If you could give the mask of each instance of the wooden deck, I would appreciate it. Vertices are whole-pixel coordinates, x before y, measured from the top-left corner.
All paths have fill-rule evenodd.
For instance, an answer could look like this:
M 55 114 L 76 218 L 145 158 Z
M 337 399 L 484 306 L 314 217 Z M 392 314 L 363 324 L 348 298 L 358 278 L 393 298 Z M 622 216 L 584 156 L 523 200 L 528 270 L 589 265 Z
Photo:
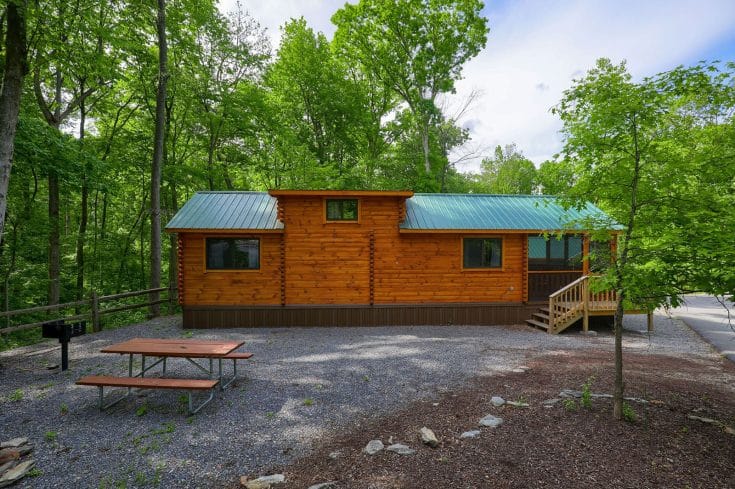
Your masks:
M 617 306 L 617 297 L 615 291 L 602 291 L 592 292 L 589 282 L 593 279 L 590 275 L 585 275 L 550 295 L 548 305 L 538 309 L 526 323 L 534 327 L 542 329 L 551 334 L 556 334 L 566 329 L 581 319 L 583 323 L 583 331 L 588 330 L 590 316 L 614 316 Z M 648 311 L 634 310 L 625 310 L 629 314 L 640 314 L 644 313 L 648 315 L 648 329 L 652 332 L 652 313 Z

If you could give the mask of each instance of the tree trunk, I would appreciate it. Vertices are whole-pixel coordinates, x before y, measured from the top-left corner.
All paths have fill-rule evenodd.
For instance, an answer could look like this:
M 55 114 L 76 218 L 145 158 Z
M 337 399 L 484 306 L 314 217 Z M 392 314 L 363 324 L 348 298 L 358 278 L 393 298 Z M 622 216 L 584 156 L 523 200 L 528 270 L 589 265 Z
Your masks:
M 622 249 L 619 258 L 615 263 L 617 302 L 614 323 L 615 345 L 615 377 L 613 395 L 613 414 L 615 419 L 622 420 L 623 416 L 624 388 L 623 369 L 622 336 L 624 310 L 624 301 L 626 297 L 626 292 L 624 279 L 631 239 L 634 228 L 638 205 L 637 196 L 637 191 L 640 179 L 641 160 L 638 139 L 638 131 L 636 118 L 634 114 L 632 121 L 632 132 L 634 148 L 634 170 L 631 183 L 631 193 L 630 210 Z
M 178 263 L 177 236 L 172 233 L 169 236 L 169 269 L 168 276 L 169 294 L 173 287 L 177 285 L 178 277 Z M 171 215 L 175 214 L 178 210 L 178 201 L 176 184 L 174 181 L 170 182 L 171 202 L 170 200 L 171 207 L 170 211 Z M 174 303 L 169 295 L 169 305 L 168 314 L 173 314 L 174 312 L 173 307 Z
M 48 288 L 48 304 L 53 305 L 58 304 L 60 300 L 60 224 L 59 216 L 60 206 L 59 177 L 55 170 L 50 168 L 48 178 L 48 213 L 49 223 L 48 246 L 48 275 L 49 279 Z
M 4 225 L 7 206 L 7 197 L 14 150 L 14 140 L 17 126 L 24 75 L 27 73 L 27 58 L 25 8 L 25 2 L 8 2 L 6 10 L 7 28 L 5 34 L 5 51 L 4 70 L 2 84 L 0 91 L 0 244 L 4 236 Z
M 150 284 L 152 289 L 159 288 L 161 283 L 161 234 L 160 201 L 161 173 L 164 154 L 166 106 L 166 93 L 168 77 L 167 66 L 167 51 L 165 5 L 165 0 L 157 0 L 157 21 L 156 25 L 158 37 L 159 59 L 159 75 L 156 102 L 156 113 L 154 145 L 151 180 L 151 251 L 150 260 L 151 268 L 150 275 L 151 279 Z M 150 309 L 151 316 L 156 318 L 160 313 L 160 308 L 158 304 L 153 304 Z M 152 293 L 150 297 L 151 302 L 159 300 L 159 293 Z
M 79 301 L 85 297 L 84 290 L 84 279 L 85 275 L 84 270 L 85 265 L 84 260 L 84 248 L 86 240 L 86 236 L 88 216 L 88 196 L 89 190 L 85 166 L 83 170 L 81 195 L 80 222 L 77 238 L 76 249 L 77 281 L 76 279 L 76 300 Z M 85 135 L 86 111 L 85 102 L 83 99 L 80 103 L 80 115 L 79 144 L 83 147 Z M 84 82 L 80 82 L 80 92 L 84 93 Z

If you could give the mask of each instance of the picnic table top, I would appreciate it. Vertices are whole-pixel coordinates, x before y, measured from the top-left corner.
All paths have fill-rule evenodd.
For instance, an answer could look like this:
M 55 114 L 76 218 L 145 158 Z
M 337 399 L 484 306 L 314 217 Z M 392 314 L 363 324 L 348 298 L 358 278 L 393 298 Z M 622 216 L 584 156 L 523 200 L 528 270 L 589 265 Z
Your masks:
M 241 346 L 246 342 L 232 340 L 226 341 L 186 339 L 144 338 L 135 338 L 103 348 L 102 353 L 139 354 L 150 356 L 173 357 L 202 358 L 213 358 L 224 357 Z

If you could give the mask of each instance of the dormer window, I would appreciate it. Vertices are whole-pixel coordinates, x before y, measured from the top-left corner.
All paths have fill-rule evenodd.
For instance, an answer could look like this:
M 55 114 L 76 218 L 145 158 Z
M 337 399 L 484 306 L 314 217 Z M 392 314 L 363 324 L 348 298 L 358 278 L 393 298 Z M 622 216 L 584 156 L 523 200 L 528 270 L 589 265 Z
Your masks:
M 326 199 L 325 207 L 326 217 L 326 221 L 331 222 L 357 222 L 359 214 L 359 204 L 358 199 Z

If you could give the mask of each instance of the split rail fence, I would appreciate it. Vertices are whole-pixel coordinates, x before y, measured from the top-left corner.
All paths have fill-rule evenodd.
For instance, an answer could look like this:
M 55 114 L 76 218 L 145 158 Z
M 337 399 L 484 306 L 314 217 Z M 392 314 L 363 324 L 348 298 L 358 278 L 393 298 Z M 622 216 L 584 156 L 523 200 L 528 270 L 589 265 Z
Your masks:
M 177 304 L 177 287 L 165 287 L 100 296 L 93 291 L 88 299 L 73 302 L 0 312 L 0 334 L 4 334 L 39 327 L 44 323 L 57 320 L 74 321 L 87 320 L 91 325 L 92 331 L 96 332 L 102 330 L 102 316 L 125 311 L 143 308 L 149 308 L 155 305 L 167 304 L 171 314 Z M 148 296 L 146 302 L 125 303 L 127 299 L 142 296 Z M 12 324 L 13 318 L 20 317 L 27 322 L 20 324 Z

